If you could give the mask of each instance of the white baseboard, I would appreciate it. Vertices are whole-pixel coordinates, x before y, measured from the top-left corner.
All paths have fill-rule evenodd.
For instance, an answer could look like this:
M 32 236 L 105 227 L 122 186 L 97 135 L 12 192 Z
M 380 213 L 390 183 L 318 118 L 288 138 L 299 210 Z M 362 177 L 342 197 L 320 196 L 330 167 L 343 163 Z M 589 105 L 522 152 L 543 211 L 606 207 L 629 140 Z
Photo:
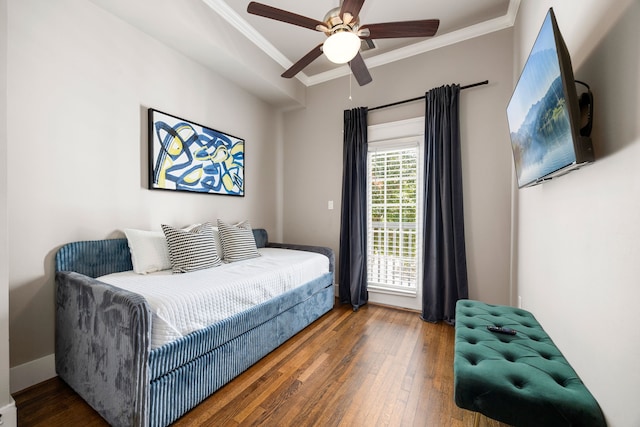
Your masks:
M 55 355 L 53 354 L 14 367 L 10 369 L 10 392 L 13 393 L 20 391 L 56 376 L 55 367 Z
M 11 403 L 1 408 L 0 409 L 0 424 L 3 427 L 17 427 L 17 412 L 16 407 L 13 401 Z

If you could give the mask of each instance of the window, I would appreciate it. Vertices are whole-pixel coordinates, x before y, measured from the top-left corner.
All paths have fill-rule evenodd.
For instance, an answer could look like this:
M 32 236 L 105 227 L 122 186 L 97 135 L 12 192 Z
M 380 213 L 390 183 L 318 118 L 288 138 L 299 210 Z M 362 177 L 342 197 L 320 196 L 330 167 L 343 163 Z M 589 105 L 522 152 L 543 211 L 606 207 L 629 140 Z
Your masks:
M 415 295 L 417 291 L 421 235 L 420 230 L 421 213 L 419 198 L 421 182 L 419 170 L 420 147 L 417 138 L 406 138 L 398 140 L 373 143 L 369 143 L 367 187 L 368 191 L 368 216 L 367 257 L 368 289 L 408 295 Z

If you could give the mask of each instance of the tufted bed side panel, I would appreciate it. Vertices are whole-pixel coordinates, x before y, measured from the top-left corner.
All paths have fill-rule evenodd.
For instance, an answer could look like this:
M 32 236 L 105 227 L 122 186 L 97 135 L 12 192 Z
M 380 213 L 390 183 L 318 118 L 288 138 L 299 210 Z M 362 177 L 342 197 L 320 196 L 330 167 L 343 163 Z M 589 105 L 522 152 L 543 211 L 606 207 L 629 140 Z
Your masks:
M 133 266 L 128 242 L 126 238 L 74 242 L 63 245 L 56 253 L 55 262 L 56 271 L 73 271 L 94 278 L 113 273 L 132 270 Z M 268 235 L 266 229 L 252 229 L 257 248 L 266 247 L 268 240 Z

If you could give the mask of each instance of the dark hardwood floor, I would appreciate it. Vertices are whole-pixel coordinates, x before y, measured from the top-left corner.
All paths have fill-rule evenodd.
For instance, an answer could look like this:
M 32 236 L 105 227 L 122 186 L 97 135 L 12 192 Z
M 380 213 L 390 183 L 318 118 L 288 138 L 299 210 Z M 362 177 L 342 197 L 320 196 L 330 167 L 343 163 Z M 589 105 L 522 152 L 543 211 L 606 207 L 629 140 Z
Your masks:
M 363 426 L 473 426 L 474 413 L 457 408 L 453 399 L 453 372 L 454 328 L 445 324 L 432 324 L 421 321 L 417 313 L 370 305 L 354 313 L 349 306 L 336 305 L 336 308 L 284 344 L 177 421 L 175 426 Z M 14 397 L 18 410 L 18 427 L 41 426 L 107 426 L 106 422 L 60 379 L 54 378 L 18 393 Z M 505 425 L 482 417 L 479 425 L 498 427 Z

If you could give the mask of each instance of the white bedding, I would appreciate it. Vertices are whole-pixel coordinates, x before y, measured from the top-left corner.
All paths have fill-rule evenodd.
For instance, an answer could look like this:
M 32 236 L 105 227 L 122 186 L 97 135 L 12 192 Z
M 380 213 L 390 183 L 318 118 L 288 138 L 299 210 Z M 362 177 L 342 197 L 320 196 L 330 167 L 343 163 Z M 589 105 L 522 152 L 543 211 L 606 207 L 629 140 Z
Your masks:
M 152 312 L 151 348 L 156 348 L 263 302 L 321 276 L 329 271 L 329 261 L 327 257 L 318 253 L 272 248 L 260 248 L 260 257 L 207 269 L 181 274 L 174 274 L 169 270 L 143 275 L 137 274 L 132 271 L 117 273 L 99 277 L 98 280 L 142 295 L 148 303 Z

